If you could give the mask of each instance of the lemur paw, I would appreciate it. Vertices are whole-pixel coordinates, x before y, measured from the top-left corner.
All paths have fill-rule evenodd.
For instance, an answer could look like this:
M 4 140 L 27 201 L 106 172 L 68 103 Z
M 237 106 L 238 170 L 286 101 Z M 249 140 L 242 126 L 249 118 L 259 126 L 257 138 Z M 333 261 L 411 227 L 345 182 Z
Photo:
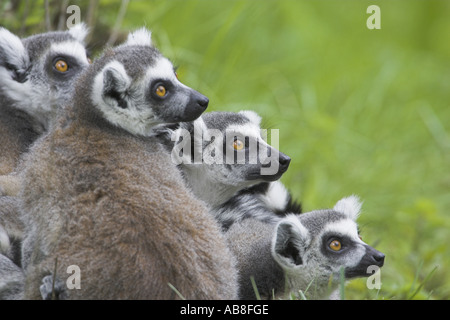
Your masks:
M 67 298 L 66 288 L 65 283 L 57 278 L 55 279 L 55 283 L 53 287 L 53 275 L 49 274 L 51 275 L 45 276 L 42 280 L 42 284 L 39 289 L 43 300 L 63 300 Z

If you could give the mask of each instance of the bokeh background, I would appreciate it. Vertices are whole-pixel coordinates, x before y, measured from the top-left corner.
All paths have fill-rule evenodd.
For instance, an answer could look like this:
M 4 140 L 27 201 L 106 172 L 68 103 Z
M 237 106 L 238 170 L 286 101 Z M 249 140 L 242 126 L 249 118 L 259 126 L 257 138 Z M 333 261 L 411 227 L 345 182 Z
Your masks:
M 145 25 L 152 30 L 154 44 L 175 63 L 181 81 L 210 97 L 210 110 L 237 111 L 245 109 L 255 110 L 263 117 L 265 128 L 280 129 L 279 148 L 292 158 L 291 166 L 282 180 L 307 211 L 331 206 L 342 197 L 357 193 L 364 201 L 363 212 L 359 219 L 363 240 L 386 254 L 385 266 L 381 269 L 381 290 L 368 290 L 365 279 L 356 279 L 347 285 L 345 295 L 346 299 L 450 299 L 450 1 L 434 0 L 421 1 L 309 0 L 248 0 L 88 1 L 0 0 L 0 24 L 21 36 L 65 28 L 67 5 L 76 4 L 81 8 L 81 19 L 90 26 L 89 48 L 94 59 L 106 45 L 122 42 L 129 31 Z M 366 26 L 367 6 L 377 4 L 381 10 L 381 30 L 369 30 Z

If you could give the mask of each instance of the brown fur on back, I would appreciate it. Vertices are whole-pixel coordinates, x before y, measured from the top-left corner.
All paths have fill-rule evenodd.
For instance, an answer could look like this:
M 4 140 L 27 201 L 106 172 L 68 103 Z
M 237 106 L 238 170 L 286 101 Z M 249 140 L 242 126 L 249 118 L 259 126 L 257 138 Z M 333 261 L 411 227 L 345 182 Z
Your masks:
M 172 163 L 169 155 L 162 146 L 150 138 L 145 140 L 131 135 L 121 130 L 104 130 L 82 121 L 75 120 L 62 123 L 34 146 L 25 159 L 21 195 L 23 201 L 24 217 L 27 227 L 24 261 L 27 272 L 25 298 L 40 299 L 39 287 L 43 277 L 52 273 L 57 257 L 58 265 L 57 277 L 65 282 L 69 275 L 66 271 L 69 265 L 78 265 L 81 271 L 81 289 L 68 290 L 69 298 L 78 299 L 173 299 L 178 297 L 167 283 L 171 283 L 186 299 L 232 299 L 236 297 L 237 284 L 233 260 L 217 225 L 203 204 L 195 199 L 182 182 L 182 178 Z
M 14 171 L 22 153 L 26 152 L 31 143 L 38 137 L 38 133 L 33 131 L 31 122 L 28 116 L 19 111 L 14 111 L 7 106 L 6 106 L 4 101 L 0 101 L 0 175 L 5 175 Z

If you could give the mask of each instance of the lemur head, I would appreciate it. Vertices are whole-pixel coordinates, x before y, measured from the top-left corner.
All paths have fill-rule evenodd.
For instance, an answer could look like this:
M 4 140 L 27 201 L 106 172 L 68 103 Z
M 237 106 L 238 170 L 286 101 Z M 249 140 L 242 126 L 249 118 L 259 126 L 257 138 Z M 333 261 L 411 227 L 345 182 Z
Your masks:
M 261 182 L 278 180 L 288 168 L 290 162 L 290 158 L 269 145 L 262 137 L 260 125 L 261 118 L 254 111 L 242 111 L 237 113 L 227 112 L 214 112 L 206 113 L 194 122 L 180 124 L 179 128 L 175 130 L 171 138 L 175 143 L 172 153 L 172 158 L 174 162 L 180 165 L 187 179 L 197 196 L 208 203 L 220 201 L 209 198 L 209 191 L 225 201 L 238 191 L 247 187 Z
M 385 255 L 364 243 L 359 236 L 356 220 L 360 212 L 361 204 L 357 196 L 350 196 L 337 202 L 333 209 L 314 211 L 298 215 L 290 215 L 283 219 L 277 224 L 272 241 L 272 255 L 277 263 L 281 266 L 287 276 L 290 288 L 304 290 L 309 284 L 312 292 L 320 295 L 327 291 L 330 279 L 332 277 L 332 284 L 335 288 L 339 282 L 340 270 L 342 266 L 345 271 L 345 278 L 366 277 L 372 273 L 368 271 L 369 266 L 383 267 Z
M 48 126 L 49 122 L 54 116 L 59 108 L 69 101 L 75 80 L 82 70 L 89 64 L 84 43 L 84 39 L 88 33 L 84 24 L 79 24 L 66 31 L 50 32 L 34 35 L 27 38 L 21 39 L 4 28 L 0 28 L 0 96 L 7 100 L 7 104 L 27 113 L 41 123 L 45 130 Z
M 76 95 L 80 97 L 87 95 L 90 99 L 89 103 L 81 102 L 95 107 L 96 112 L 111 124 L 121 128 L 135 135 L 146 136 L 153 135 L 154 127 L 161 124 L 195 120 L 206 109 L 209 102 L 208 98 L 183 84 L 178 80 L 172 63 L 159 52 L 152 44 L 150 32 L 143 28 L 129 34 L 127 41 L 120 46 L 107 50 L 102 57 L 98 58 L 81 78 L 77 85 Z

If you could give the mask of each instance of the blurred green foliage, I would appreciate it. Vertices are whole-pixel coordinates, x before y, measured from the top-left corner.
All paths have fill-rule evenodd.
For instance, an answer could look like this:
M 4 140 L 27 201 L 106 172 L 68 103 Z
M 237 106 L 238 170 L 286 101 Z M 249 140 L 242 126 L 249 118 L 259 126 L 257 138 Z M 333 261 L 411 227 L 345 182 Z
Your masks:
M 209 96 L 211 102 L 209 109 L 233 111 L 253 109 L 263 116 L 266 127 L 280 129 L 280 150 L 292 157 L 291 167 L 282 179 L 307 210 L 329 207 L 341 198 L 354 193 L 364 199 L 363 212 L 359 220 L 364 240 L 386 254 L 385 266 L 381 270 L 382 287 L 379 291 L 367 289 L 365 279 L 352 280 L 346 287 L 346 299 L 450 299 L 450 289 L 450 2 L 437 0 L 420 1 L 356 0 L 327 1 L 273 0 L 208 0 L 129 1 L 123 21 L 117 19 L 120 1 L 101 0 L 97 1 L 69 1 L 80 6 L 82 19 L 88 21 L 93 33 L 89 43 L 95 56 L 107 41 L 117 21 L 120 27 L 119 42 L 129 30 L 145 25 L 152 30 L 154 42 L 177 65 L 180 80 Z M 46 31 L 44 1 L 0 1 L 0 20 L 2 25 L 22 35 Z M 381 9 L 381 30 L 370 30 L 366 27 L 367 7 L 376 3 Z M 49 1 L 53 27 L 57 24 L 63 1 Z

